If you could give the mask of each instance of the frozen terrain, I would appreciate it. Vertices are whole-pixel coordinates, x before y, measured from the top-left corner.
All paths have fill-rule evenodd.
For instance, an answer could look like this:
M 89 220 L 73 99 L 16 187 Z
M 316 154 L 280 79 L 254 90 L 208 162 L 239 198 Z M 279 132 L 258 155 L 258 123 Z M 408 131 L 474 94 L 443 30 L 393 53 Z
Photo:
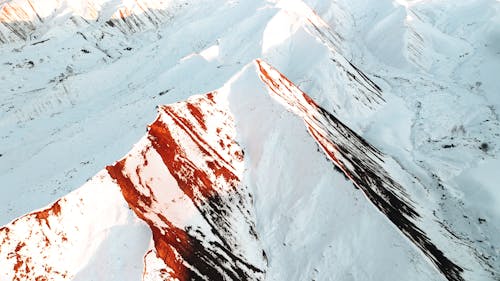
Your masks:
M 500 0 L 437 1 L 299 0 L 154 1 L 142 0 L 0 0 L 0 226 L 0 280 L 471 280 L 500 280 L 500 158 L 500 79 Z

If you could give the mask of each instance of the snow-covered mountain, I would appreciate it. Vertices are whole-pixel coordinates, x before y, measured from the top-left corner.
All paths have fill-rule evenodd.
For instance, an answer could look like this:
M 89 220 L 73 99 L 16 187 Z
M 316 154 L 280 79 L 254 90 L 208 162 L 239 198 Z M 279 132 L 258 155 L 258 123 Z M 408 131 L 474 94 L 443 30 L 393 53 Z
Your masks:
M 500 72 L 500 1 L 322 1 L 316 0 L 248 1 L 66 1 L 4 0 L 0 2 L 0 110 L 0 225 L 0 280 L 496 280 L 500 279 L 499 244 L 500 193 L 496 187 L 500 138 L 498 80 L 494 74 Z

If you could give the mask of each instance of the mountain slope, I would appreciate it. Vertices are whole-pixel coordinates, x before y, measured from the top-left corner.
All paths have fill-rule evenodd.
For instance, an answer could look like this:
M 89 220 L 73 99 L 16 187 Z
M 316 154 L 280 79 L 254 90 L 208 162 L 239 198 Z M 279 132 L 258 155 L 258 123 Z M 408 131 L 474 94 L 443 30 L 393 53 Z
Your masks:
M 383 154 L 328 112 L 319 106 L 305 94 L 298 89 L 285 77 L 261 62 L 258 63 L 261 71 L 260 77 L 281 100 L 294 112 L 303 118 L 309 132 L 336 166 L 362 190 L 367 198 L 393 223 L 411 240 L 422 250 L 449 280 L 463 280 L 461 276 L 463 269 L 445 256 L 442 251 L 438 249 L 422 230 L 417 227 L 412 221 L 420 217 L 406 189 L 393 179 L 382 166 L 388 159 Z
M 496 280 L 499 274 L 498 247 L 499 194 L 496 190 L 500 130 L 496 92 L 499 85 L 493 74 L 499 71 L 497 43 L 499 2 L 491 0 L 458 3 L 427 1 L 223 1 L 47 1 L 15 1 L 1 1 L 0 92 L 0 225 L 59 199 L 53 207 L 15 220 L 2 229 L 6 273 L 21 278 L 51 274 L 54 278 L 94 279 L 153 280 L 166 275 L 239 279 L 314 280 Z M 129 155 L 92 178 L 100 169 L 125 154 L 144 133 L 144 128 L 153 118 L 155 105 L 162 104 L 159 117 Z M 95 227 L 80 217 L 82 226 L 73 221 L 73 210 L 80 209 L 94 220 L 112 214 Z M 30 261 L 50 241 L 51 265 Z M 107 207 L 90 200 L 102 186 L 111 190 L 103 196 L 113 204 Z M 166 201 L 163 179 L 184 200 Z M 192 221 L 178 220 L 185 207 L 193 211 Z M 63 248 L 79 253 L 62 262 Z M 288 77 L 279 73 L 257 57 L 263 57 Z M 188 97 L 221 88 L 212 95 Z M 220 137 L 217 127 L 228 132 L 229 138 Z M 140 241 L 140 245 L 130 246 L 128 240 Z M 308 99 L 290 80 L 308 93 Z M 165 229 L 172 229 L 172 235 L 161 235 Z M 22 231 L 28 225 L 37 231 Z M 85 228 L 80 237 L 75 229 Z M 74 236 L 62 236 L 63 229 Z
M 0 252 L 5 261 L 2 270 L 7 279 L 25 278 L 72 279 L 81 274 L 78 267 L 71 267 L 65 252 L 74 253 L 74 257 L 83 257 L 81 235 L 70 234 L 73 229 L 90 228 L 89 240 L 94 242 L 93 232 L 94 226 L 83 225 L 67 226 L 66 221 L 72 217 L 72 210 L 79 210 L 90 185 L 112 190 L 115 197 L 121 197 L 116 192 L 119 188 L 123 197 L 137 217 L 149 226 L 152 235 L 150 249 L 145 253 L 143 280 L 167 279 L 194 280 L 207 278 L 211 280 L 262 280 L 266 271 L 266 254 L 261 249 L 252 208 L 252 194 L 241 181 L 245 177 L 251 181 L 251 170 L 244 174 L 243 152 L 236 142 L 239 121 L 234 120 L 242 116 L 259 120 L 255 114 L 239 115 L 251 107 L 241 96 L 272 111 L 274 106 L 268 107 L 259 96 L 267 92 L 289 110 L 303 119 L 311 136 L 340 170 L 364 193 L 367 198 L 383 214 L 429 258 L 448 280 L 466 280 L 462 277 L 463 269 L 450 259 L 449 255 L 470 255 L 467 248 L 460 246 L 464 241 L 440 240 L 436 245 L 419 226 L 426 221 L 425 227 L 435 238 L 441 225 L 429 223 L 428 219 L 419 214 L 418 205 L 426 203 L 413 201 L 409 187 L 403 187 L 388 174 L 398 170 L 397 166 L 385 166 L 391 161 L 318 105 L 281 74 L 259 59 L 244 72 L 260 76 L 262 86 L 255 85 L 255 79 L 244 79 L 241 74 L 220 91 L 192 98 L 186 102 L 160 107 L 160 116 L 149 128 L 147 134 L 124 159 L 107 168 L 83 187 L 44 210 L 25 216 L 2 228 L 3 243 Z M 253 94 L 233 92 L 232 84 L 245 83 L 248 88 L 261 91 Z M 122 204 L 107 206 L 112 212 L 131 214 L 128 210 L 123 211 L 123 199 L 105 198 Z M 42 260 L 31 253 L 43 253 L 46 246 L 55 252 L 49 254 L 53 260 Z M 120 222 L 107 221 L 101 228 L 111 228 Z M 280 173 L 293 173 L 293 168 L 280 167 Z M 22 229 L 27 227 L 41 229 L 23 234 Z M 83 208 L 80 214 L 86 216 L 94 210 Z M 480 269 L 476 268 L 474 274 L 480 276 Z M 232 114 L 233 107 L 241 108 Z M 99 211 L 103 206 L 96 205 Z
M 170 278 L 181 280 L 261 280 L 264 272 L 264 254 L 257 243 L 257 235 L 251 210 L 251 199 L 248 193 L 240 183 L 243 165 L 243 153 L 235 142 L 235 131 L 231 116 L 227 109 L 213 101 L 215 93 L 189 101 L 160 108 L 160 116 L 149 128 L 147 140 L 126 158 L 112 166 L 107 166 L 107 171 L 120 187 L 125 198 L 138 217 L 145 221 L 150 227 L 153 235 L 154 249 L 150 254 L 162 260 L 168 268 L 166 273 L 163 268 L 157 273 L 144 272 L 151 280 Z M 146 269 L 151 267 L 146 263 Z

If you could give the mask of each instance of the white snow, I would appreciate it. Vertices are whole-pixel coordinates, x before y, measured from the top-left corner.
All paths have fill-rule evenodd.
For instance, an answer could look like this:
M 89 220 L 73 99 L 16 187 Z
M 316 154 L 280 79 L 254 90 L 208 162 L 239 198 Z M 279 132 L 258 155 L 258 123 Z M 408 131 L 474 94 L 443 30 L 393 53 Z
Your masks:
M 254 196 L 254 206 L 259 235 L 269 259 L 267 280 L 444 280 L 431 264 L 325 159 L 299 119 L 270 98 L 256 75 L 252 60 L 261 57 L 277 68 L 322 106 L 396 161 L 423 189 L 414 192 L 423 210 L 430 217 L 443 223 L 471 247 L 467 260 L 488 257 L 491 273 L 479 273 L 481 269 L 467 268 L 468 280 L 494 280 L 499 276 L 500 190 L 499 160 L 500 140 L 500 0 L 465 1 L 349 0 L 327 1 L 316 0 L 164 1 L 140 1 L 144 7 L 166 12 L 159 22 L 145 24 L 142 29 L 123 32 L 104 23 L 109 19 L 119 19 L 119 10 L 147 17 L 135 1 L 96 0 L 92 1 L 35 1 L 42 24 L 31 11 L 24 20 L 34 20 L 35 28 L 25 41 L 11 35 L 9 42 L 0 46 L 0 226 L 67 195 L 68 205 L 76 209 L 60 220 L 78 239 L 70 242 L 84 250 L 61 262 L 77 280 L 140 280 L 144 255 L 150 245 L 150 232 L 128 209 L 116 187 L 109 187 L 107 178 L 91 178 L 105 166 L 124 156 L 144 134 L 146 126 L 154 120 L 157 105 L 174 103 L 219 88 L 236 119 L 238 140 L 245 151 L 245 173 L 248 185 Z M 344 65 L 350 61 L 383 89 L 384 103 L 369 103 L 339 64 Z M 23 0 L 2 0 L 0 4 L 18 3 L 29 11 L 28 2 Z M 80 196 L 93 204 L 70 205 L 71 200 Z M 172 211 L 174 217 L 184 214 L 181 199 Z M 0 262 L 0 273 L 8 272 L 12 265 Z M 18 226 L 22 237 L 32 223 Z M 452 235 L 441 229 L 433 229 L 437 236 Z M 80 16 L 89 21 L 71 22 L 71 16 Z M 102 210 L 89 210 L 84 206 L 102 206 Z M 321 26 L 325 34 L 318 33 L 312 25 Z M 57 260 L 60 249 L 56 249 L 50 257 Z M 7 35 L 8 29 L 0 26 L 0 33 Z M 407 174 L 395 176 L 409 182 Z M 74 229 L 76 216 L 79 220 L 79 230 Z

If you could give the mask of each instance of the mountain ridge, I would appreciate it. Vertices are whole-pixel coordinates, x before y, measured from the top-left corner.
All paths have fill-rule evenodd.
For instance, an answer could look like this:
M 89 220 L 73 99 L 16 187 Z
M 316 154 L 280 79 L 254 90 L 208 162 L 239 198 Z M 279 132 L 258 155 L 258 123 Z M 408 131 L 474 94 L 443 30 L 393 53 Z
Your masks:
M 106 168 L 107 177 L 113 181 L 114 189 L 119 188 L 124 199 L 137 218 L 149 225 L 152 235 L 152 247 L 144 256 L 153 261 L 144 265 L 145 269 L 156 268 L 152 272 L 144 271 L 145 280 L 168 279 L 189 280 L 202 278 L 236 280 L 263 280 L 265 271 L 262 267 L 267 259 L 264 250 L 259 254 L 258 247 L 258 238 L 251 210 L 252 195 L 241 186 L 243 152 L 234 139 L 236 131 L 224 94 L 214 92 L 205 95 L 191 98 L 187 101 L 160 107 L 158 119 L 149 126 L 148 133 L 125 158 Z M 279 72 L 263 61 L 257 59 L 253 64 L 258 76 L 270 95 L 275 95 L 275 99 L 304 120 L 308 131 L 329 158 L 366 196 L 405 235 L 419 247 L 449 280 L 464 280 L 461 275 L 464 270 L 447 258 L 419 228 L 412 224 L 421 218 L 406 191 L 389 177 L 384 168 L 375 162 L 384 163 L 384 156 L 352 131 L 339 135 L 336 130 L 342 132 L 348 128 L 323 109 Z M 14 260 L 13 271 L 15 279 L 43 277 L 36 268 L 44 263 L 19 254 L 26 244 L 11 238 L 9 226 L 0 230 L 4 240 L 0 251 L 6 260 Z M 33 217 L 40 227 L 46 226 L 49 234 L 54 220 L 61 215 L 61 198 L 48 208 L 11 222 L 12 227 Z M 46 270 L 45 274 L 59 274 L 59 279 L 72 278 L 70 270 L 52 271 L 56 264 L 43 266 Z M 185 208 L 192 203 L 191 212 L 199 219 L 183 221 Z M 34 247 L 47 247 L 53 243 L 45 233 L 43 244 Z M 178 188 L 182 196 L 171 194 L 165 189 Z M 59 243 L 63 244 L 72 238 L 63 235 Z M 3 272 L 8 276 L 9 271 L 6 267 Z M 359 155 L 360 160 L 348 155 Z M 355 143 L 347 151 L 350 142 Z M 38 239 L 27 237 L 25 241 Z M 16 249 L 6 250 L 9 245 Z M 57 227 L 64 230 L 65 225 Z
M 87 204 L 60 202 L 52 210 L 38 211 L 16 223 L 34 227 L 31 246 L 13 242 L 6 247 L 7 257 L 26 275 L 29 256 L 37 257 L 46 243 L 43 232 L 58 231 L 58 224 L 74 237 L 73 245 L 80 263 L 51 266 L 50 274 L 73 274 L 74 280 L 107 279 L 138 280 L 173 274 L 195 278 L 205 275 L 191 264 L 215 266 L 214 276 L 252 276 L 274 280 L 385 280 L 389 279 L 444 280 L 437 267 L 451 279 L 490 280 L 498 277 L 497 216 L 494 167 L 498 166 L 498 119 L 495 114 L 495 81 L 485 71 L 495 69 L 494 13 L 489 10 L 497 1 L 470 3 L 383 1 L 373 5 L 363 0 L 326 2 L 318 1 L 240 1 L 186 2 L 167 11 L 168 21 L 153 23 L 143 13 L 131 14 L 135 1 L 103 1 L 101 20 L 74 17 L 69 8 L 37 10 L 42 23 L 34 13 L 26 36 L 1 44 L 0 163 L 2 224 L 64 196 L 111 161 L 125 155 L 131 144 L 141 139 L 133 154 L 108 167 L 117 178 L 128 178 L 137 189 L 123 188 L 149 196 L 123 198 L 122 190 L 106 169 L 88 182 L 93 195 L 79 193 Z M 170 104 L 159 111 L 175 129 L 173 138 L 183 135 L 190 145 L 172 148 L 199 151 L 179 162 L 167 154 L 145 162 L 139 148 L 150 147 L 156 138 L 142 138 L 146 124 L 154 118 L 152 108 L 158 104 Z M 174 209 L 155 202 L 148 184 L 155 181 L 156 168 L 170 165 L 176 180 L 164 173 L 171 187 L 185 181 L 179 194 L 189 193 Z M 231 147 L 245 151 L 244 164 L 227 163 L 226 140 L 198 135 L 217 135 L 216 124 L 224 124 L 223 119 L 237 128 Z M 88 217 L 96 220 L 96 229 L 85 218 L 72 219 L 65 210 L 92 212 L 92 196 L 99 196 L 99 186 L 109 186 L 110 209 L 98 208 Z M 172 244 L 185 256 L 169 271 L 156 249 L 155 240 L 161 245 Z M 207 187 L 214 183 L 231 182 L 236 173 L 243 194 L 224 196 Z M 241 257 L 249 258 L 259 273 L 252 274 L 251 266 L 238 273 L 236 264 Z M 162 230 L 175 227 L 180 243 L 173 236 L 161 239 Z M 235 117 L 207 118 L 217 108 Z M 261 66 L 274 78 L 265 83 L 265 76 L 254 59 L 262 56 Z M 201 225 L 205 240 L 192 227 L 187 236 L 184 225 Z M 214 90 L 215 106 L 205 96 L 189 96 Z M 203 261 L 195 259 L 186 244 L 194 244 Z M 172 210 L 182 210 L 190 205 L 193 216 L 184 216 Z M 237 221 L 245 222 L 235 233 L 226 229 Z M 58 246 L 51 253 L 53 264 L 62 255 Z M 289 78 L 283 78 L 262 61 L 268 61 Z M 163 125 L 148 129 L 161 139 Z M 23 239 L 31 232 L 13 231 L 16 239 Z M 158 247 L 162 257 L 173 257 L 166 247 Z M 70 245 L 56 234 L 53 245 Z M 487 10 L 487 18 L 480 22 L 473 16 Z M 244 201 L 243 211 L 234 206 L 237 196 Z M 156 207 L 169 214 L 161 218 L 154 215 Z M 234 261 L 221 266 L 215 257 Z M 191 171 L 194 184 L 181 176 Z M 200 219 L 176 222 L 176 216 Z M 115 14 L 119 24 L 105 23 Z M 248 241 L 233 246 L 234 237 Z M 140 220 L 130 206 L 148 219 Z M 310 95 L 311 101 L 301 97 L 302 90 Z M 77 227 L 83 230 L 80 236 L 71 231 Z M 158 155 L 151 147 L 145 155 Z M 36 269 L 42 276 L 49 267 Z M 83 255 L 78 245 L 88 245 Z M 84 236 L 96 237 L 95 241 L 85 241 Z M 209 228 L 224 234 L 213 236 Z M 199 109 L 198 99 L 207 101 Z M 248 244 L 257 250 L 243 248 Z

